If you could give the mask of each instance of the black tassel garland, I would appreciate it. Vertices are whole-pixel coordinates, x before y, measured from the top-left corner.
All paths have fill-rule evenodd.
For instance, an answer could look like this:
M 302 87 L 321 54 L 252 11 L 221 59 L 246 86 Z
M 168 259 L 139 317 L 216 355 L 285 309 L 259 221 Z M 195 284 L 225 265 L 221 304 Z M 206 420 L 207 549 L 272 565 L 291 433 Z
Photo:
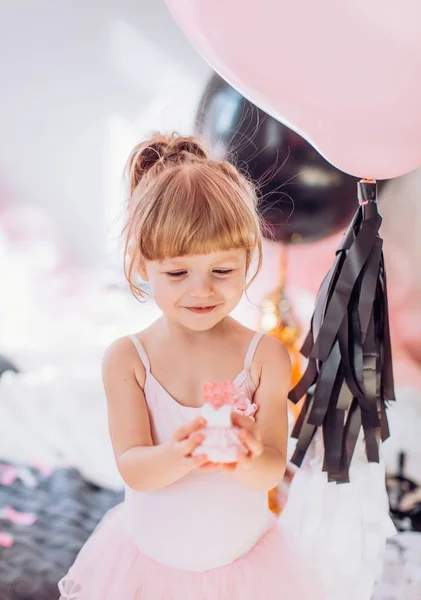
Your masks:
M 386 277 L 382 247 L 384 243 L 378 234 L 382 220 L 378 212 L 376 181 L 363 180 L 358 183 L 359 208 L 336 253 L 335 261 L 320 287 L 309 333 L 301 351 L 304 356 L 309 359 L 307 368 L 301 379 L 288 396 L 296 404 L 306 395 L 306 399 L 292 435 L 298 439 L 292 462 L 299 467 L 317 430 L 321 427 L 325 451 L 324 466 L 329 481 L 344 483 L 349 481 L 349 468 L 361 429 L 363 429 L 367 458 L 370 462 L 379 462 L 379 444 L 390 435 L 386 415 L 386 401 L 395 401 L 388 311 Z

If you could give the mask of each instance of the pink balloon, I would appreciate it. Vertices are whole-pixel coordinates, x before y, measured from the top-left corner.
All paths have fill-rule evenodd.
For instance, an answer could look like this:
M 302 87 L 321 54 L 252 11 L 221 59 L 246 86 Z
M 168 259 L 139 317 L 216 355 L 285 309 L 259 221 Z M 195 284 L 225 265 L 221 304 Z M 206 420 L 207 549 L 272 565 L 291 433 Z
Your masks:
M 296 131 L 314 145 L 323 156 L 341 170 L 358 177 L 381 179 L 399 176 L 421 165 L 421 0 L 166 0 L 174 17 L 192 43 L 218 73 L 252 102 Z

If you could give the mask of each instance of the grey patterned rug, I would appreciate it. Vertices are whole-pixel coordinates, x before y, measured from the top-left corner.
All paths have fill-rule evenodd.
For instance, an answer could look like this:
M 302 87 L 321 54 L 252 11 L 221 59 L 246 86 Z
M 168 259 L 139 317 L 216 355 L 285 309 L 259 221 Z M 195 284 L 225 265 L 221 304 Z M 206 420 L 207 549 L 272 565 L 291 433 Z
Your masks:
M 18 479 L 11 485 L 0 485 L 0 539 L 4 540 L 0 548 L 0 600 L 55 600 L 59 597 L 57 582 L 65 574 L 75 558 L 78 552 L 106 511 L 122 500 L 124 495 L 100 488 L 84 480 L 76 470 L 61 468 L 54 471 L 50 476 L 42 477 L 39 471 L 31 468 L 28 473 L 32 476 L 32 488 Z M 29 525 L 19 524 L 8 519 L 6 511 L 7 507 L 24 514 L 32 513 L 35 517 L 35 522 Z M 7 547 L 7 539 L 13 540 L 13 544 Z M 0 462 L 0 467 L 6 463 Z

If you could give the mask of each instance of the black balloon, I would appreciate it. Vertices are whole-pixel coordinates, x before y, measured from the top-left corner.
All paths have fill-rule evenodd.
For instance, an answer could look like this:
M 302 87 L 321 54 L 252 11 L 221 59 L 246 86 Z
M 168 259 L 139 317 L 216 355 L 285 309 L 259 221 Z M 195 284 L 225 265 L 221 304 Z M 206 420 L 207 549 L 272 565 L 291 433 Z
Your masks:
M 329 163 L 303 138 L 256 107 L 217 75 L 214 75 L 206 87 L 197 116 L 196 125 L 197 132 L 211 147 L 218 158 L 227 158 L 248 174 L 258 186 L 262 197 L 260 210 L 268 226 L 267 237 L 288 243 L 309 242 L 326 237 L 348 226 L 358 207 L 357 194 L 357 179 L 338 170 Z

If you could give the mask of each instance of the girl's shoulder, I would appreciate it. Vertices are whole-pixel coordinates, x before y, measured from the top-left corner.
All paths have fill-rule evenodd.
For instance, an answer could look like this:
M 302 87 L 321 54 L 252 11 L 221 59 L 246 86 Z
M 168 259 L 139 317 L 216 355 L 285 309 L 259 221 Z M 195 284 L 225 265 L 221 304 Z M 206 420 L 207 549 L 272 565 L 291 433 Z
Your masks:
M 127 358 L 128 356 L 136 354 L 135 346 L 132 340 L 133 335 L 127 335 L 118 338 L 111 343 L 104 351 L 104 360 L 108 361 L 110 360 L 114 361 L 118 363 Z
M 292 371 L 290 355 L 284 344 L 276 338 L 268 334 L 264 334 L 261 339 L 256 350 L 254 363 L 250 372 L 253 374 L 253 370 L 258 373 L 258 378 L 259 388 L 262 383 L 270 387 L 276 386 L 278 381 L 291 381 L 291 375 Z
M 247 347 L 247 352 L 251 360 L 248 366 L 251 372 L 252 378 L 256 383 L 260 382 L 264 367 L 267 370 L 280 368 L 282 372 L 287 372 L 290 368 L 290 359 L 288 351 L 281 341 L 267 333 L 254 330 L 236 322 L 236 332 L 239 337 L 239 345 Z
M 122 360 L 133 359 L 136 363 L 139 358 L 139 346 L 143 346 L 145 339 L 147 340 L 149 335 L 154 333 L 156 321 L 144 329 L 131 334 L 129 333 L 118 338 L 107 347 L 104 353 L 104 358 L 109 357 L 118 361 Z
M 144 364 L 140 358 L 138 349 L 136 347 L 134 338 L 138 337 L 138 333 L 130 335 L 122 336 L 111 343 L 105 350 L 102 361 L 102 368 L 103 376 L 113 373 L 115 374 L 134 373 L 138 381 L 142 388 L 146 377 L 146 369 Z
M 235 323 L 233 330 L 238 335 L 247 343 L 247 339 L 251 344 L 255 339 L 256 345 L 256 349 L 255 353 L 256 359 L 260 357 L 261 358 L 268 354 L 272 354 L 274 353 L 278 356 L 288 357 L 288 353 L 284 345 L 281 341 L 267 333 L 263 332 L 260 332 L 245 326 L 237 321 L 233 320 Z
M 264 333 L 261 338 L 256 350 L 256 360 L 260 362 L 261 364 L 269 362 L 282 363 L 289 366 L 290 360 L 289 354 L 285 346 L 281 341 L 267 333 Z

